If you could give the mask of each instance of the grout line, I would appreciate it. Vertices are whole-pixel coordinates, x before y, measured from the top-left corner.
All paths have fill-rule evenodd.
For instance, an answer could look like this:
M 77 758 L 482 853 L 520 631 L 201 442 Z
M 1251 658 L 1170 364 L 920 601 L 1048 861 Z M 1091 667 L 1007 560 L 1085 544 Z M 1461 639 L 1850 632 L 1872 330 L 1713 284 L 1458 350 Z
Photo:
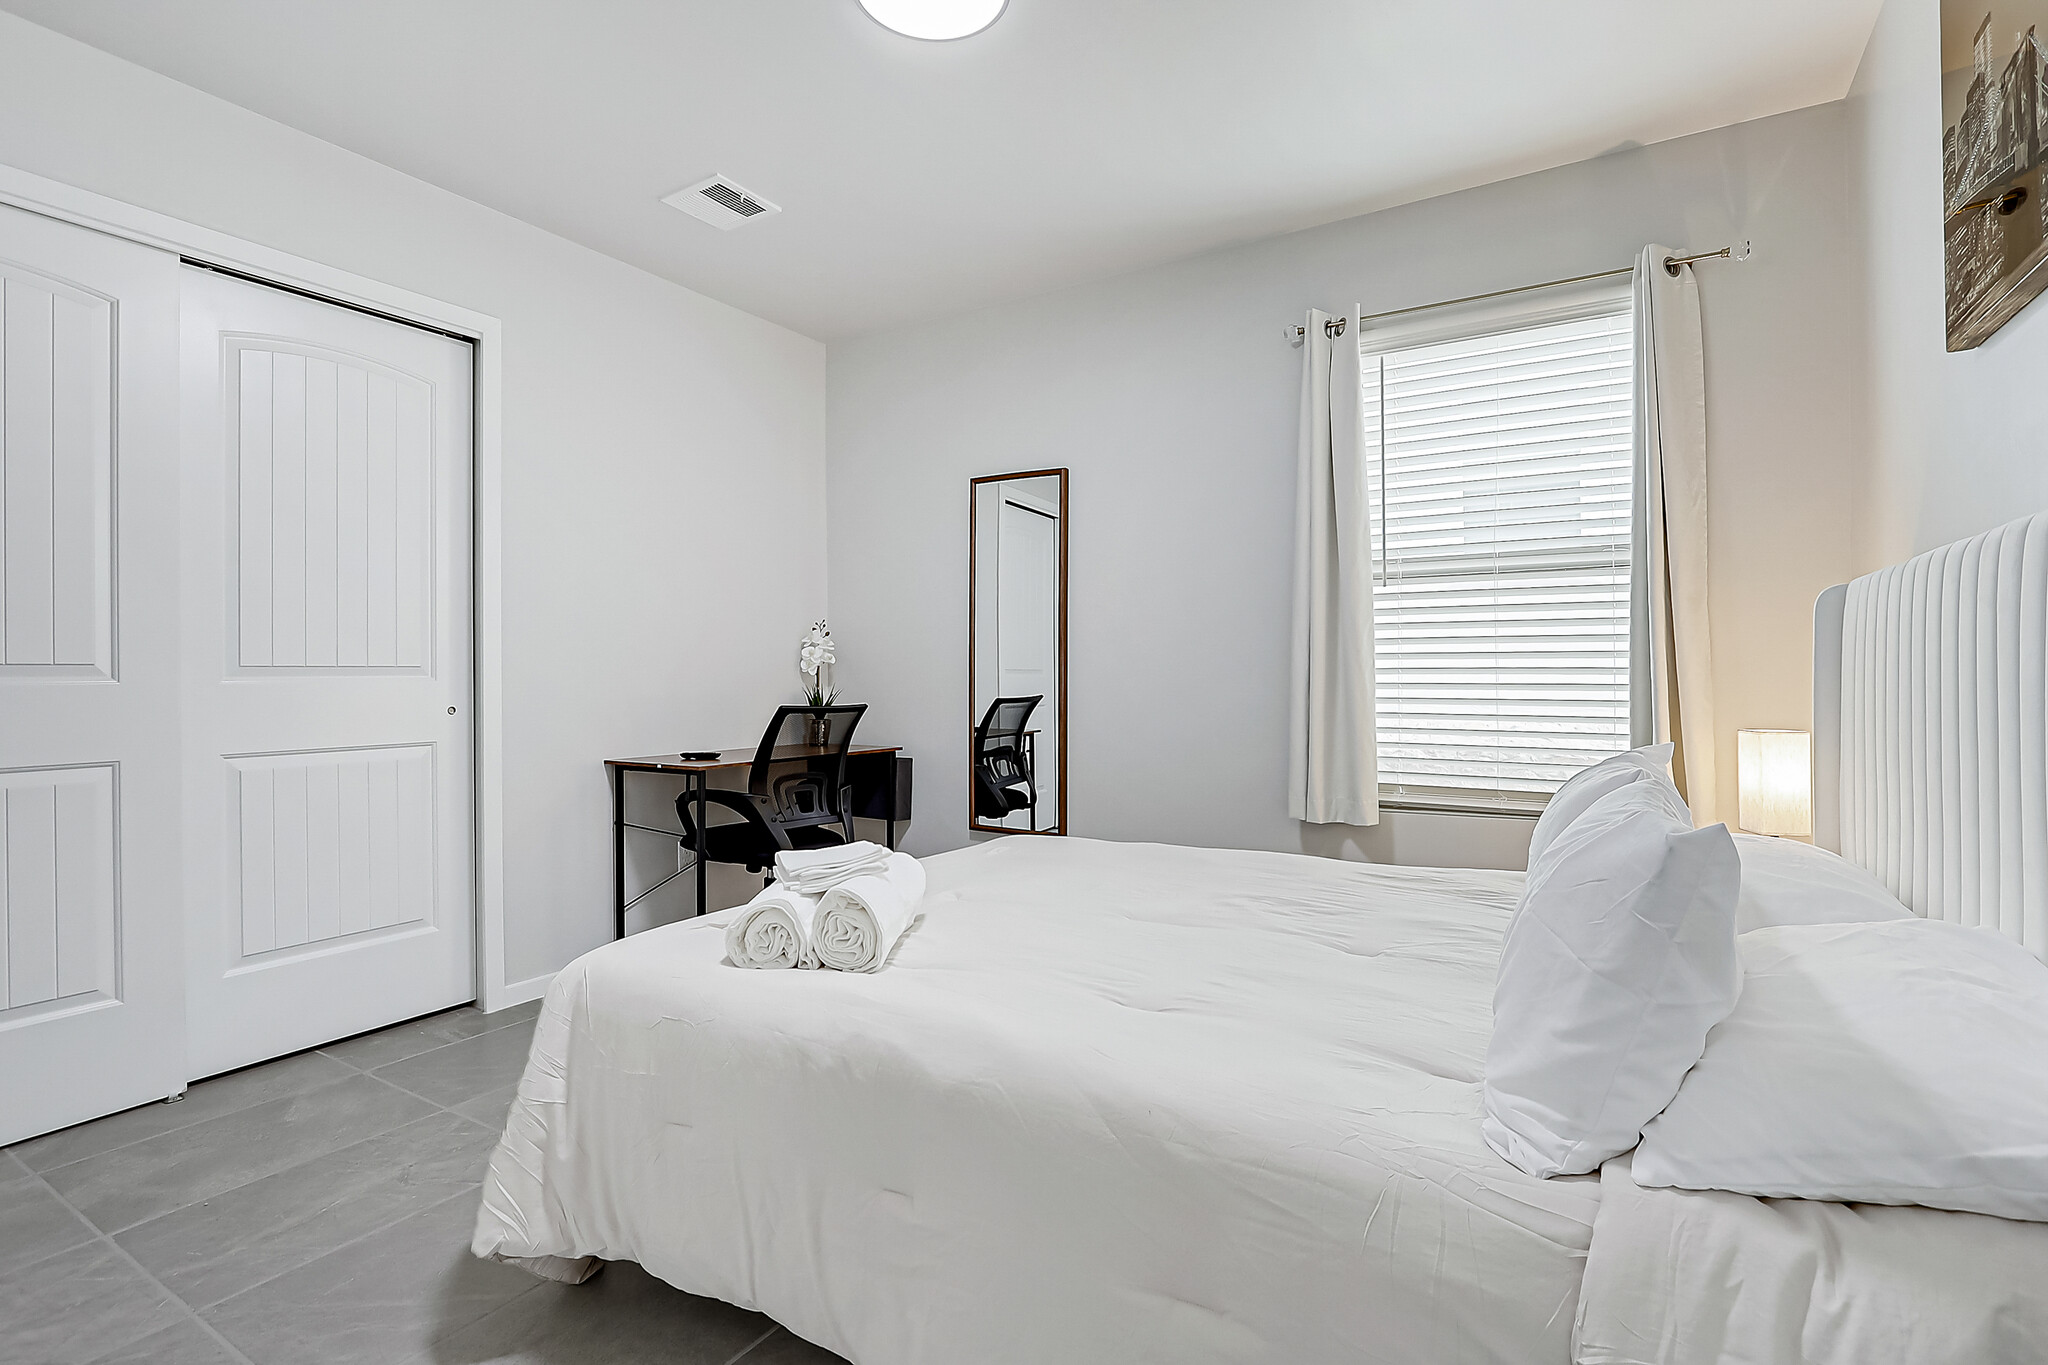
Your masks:
M 518 1024 L 537 1022 L 533 1020 L 520 1020 L 440 1045 L 422 1053 L 381 1063 L 373 1069 L 339 1057 L 330 1058 L 401 1093 L 429 1104 L 442 1111 L 472 1124 L 502 1132 L 502 1122 L 495 1124 L 463 1112 L 455 1106 L 446 1104 L 402 1085 L 381 1074 L 383 1069 L 428 1055 L 432 1052 L 459 1045 Z M 459 1102 L 467 1104 L 491 1092 L 487 1090 Z
M 495 1126 L 490 1123 L 476 1118 L 456 1108 L 403 1086 L 380 1073 L 384 1067 L 394 1066 L 428 1054 L 423 1053 L 381 1064 L 377 1069 L 366 1068 L 342 1058 L 332 1059 L 403 1094 L 426 1103 L 445 1113 L 487 1129 Z M 460 1039 L 429 1050 L 429 1052 L 472 1040 Z M 460 1102 L 468 1103 L 491 1092 L 487 1090 Z M 486 1036 L 485 1034 L 470 1035 L 472 1039 Z M 503 1125 L 496 1125 L 501 1131 Z M 494 1029 L 485 1032 L 499 1031 Z
M 537 1023 L 537 1015 L 511 1020 L 485 1028 L 464 1037 L 437 1043 L 418 1052 L 399 1057 L 391 1058 L 378 1063 L 379 1067 L 396 1065 L 402 1062 L 414 1060 L 435 1051 L 465 1043 L 520 1024 Z M 319 1052 L 323 1057 L 366 1071 L 371 1070 L 327 1050 L 364 1037 L 374 1037 L 381 1033 L 419 1021 L 409 1020 L 377 1030 L 328 1043 L 311 1050 Z M 473 1005 L 457 1008 L 475 1008 Z M 518 1009 L 522 1006 L 514 1006 L 510 1009 Z M 431 1018 L 436 1016 L 429 1015 L 422 1018 Z M 483 1018 L 491 1018 L 489 1014 Z
M 360 1144 L 382 1138 L 427 1116 L 418 1116 L 397 1121 L 384 1128 L 361 1135 L 337 1147 L 330 1147 L 304 1156 L 287 1166 L 245 1180 L 240 1184 L 207 1193 L 184 1204 L 161 1210 L 136 1221 L 116 1227 L 99 1229 L 110 1237 L 125 1233 L 168 1216 L 200 1205 L 273 1177 L 297 1170 L 311 1163 L 329 1158 Z M 328 1089 L 333 1086 L 322 1086 L 295 1095 L 275 1096 L 262 1103 L 267 1104 L 296 1099 Z M 422 1102 L 433 1103 L 382 1080 L 382 1078 L 358 1072 L 358 1076 L 367 1076 Z M 250 1106 L 241 1110 L 231 1111 L 215 1118 L 229 1118 L 259 1106 Z M 352 1077 L 337 1081 L 335 1085 L 345 1084 Z M 62 1170 L 69 1167 L 56 1167 L 52 1171 Z M 461 1119 L 468 1116 L 455 1115 Z
M 478 1180 L 469 1188 L 369 1230 L 327 1249 L 311 1260 L 278 1272 L 206 1305 L 208 1309 L 217 1308 L 256 1291 L 402 1224 L 433 1212 L 456 1200 L 473 1197 L 482 1184 Z M 547 1282 L 536 1277 L 535 1289 Z M 521 1291 L 514 1299 L 523 1297 L 530 1289 Z M 193 1309 L 194 1316 L 200 1316 L 199 1310 Z
M 405 1087 L 373 1071 L 359 1070 L 359 1073 L 407 1096 L 428 1104 L 441 1112 L 451 1115 L 471 1124 L 490 1129 L 493 1125 L 463 1113 L 456 1108 L 442 1103 Z M 482 1096 L 471 1096 L 464 1103 Z M 496 1127 L 502 1133 L 502 1123 Z
M 771 1319 L 771 1325 L 768 1330 L 723 1364 L 726 1365 L 737 1365 L 744 1358 L 781 1330 L 779 1324 L 773 1324 Z
M 130 1267 L 169 1302 L 175 1303 L 184 1311 L 188 1318 L 197 1324 L 206 1335 L 220 1345 L 238 1365 L 252 1365 L 249 1358 L 224 1337 L 212 1325 L 193 1305 L 171 1291 L 116 1241 L 114 1233 L 100 1228 L 88 1218 L 67 1198 L 63 1195 L 45 1178 L 43 1172 L 29 1168 L 26 1162 L 22 1162 L 6 1149 L 0 1149 L 0 1154 L 12 1158 L 28 1177 L 34 1180 L 44 1188 L 68 1210 L 91 1235 L 83 1242 L 76 1245 L 83 1246 L 95 1241 L 104 1243 L 111 1248 L 116 1256 Z M 456 1118 L 464 1123 L 488 1130 L 492 1128 L 491 1124 L 477 1119 L 456 1109 L 403 1087 L 372 1070 L 364 1068 L 342 1058 L 334 1057 L 321 1053 L 323 1057 L 342 1065 L 356 1075 L 367 1077 L 399 1093 L 427 1104 L 436 1111 Z M 356 1237 L 323 1251 L 316 1261 L 355 1245 L 368 1238 L 386 1231 L 409 1219 L 439 1207 L 455 1199 L 474 1197 L 475 1190 L 481 1188 L 481 1177 L 469 1189 L 451 1196 L 447 1200 L 439 1201 L 425 1210 L 417 1210 L 363 1232 Z M 218 1302 L 223 1303 L 271 1283 L 292 1271 L 286 1270 L 242 1288 Z M 133 1143 L 123 1144 L 119 1147 L 107 1148 L 107 1152 L 118 1151 L 169 1133 L 183 1131 L 200 1123 L 212 1121 L 207 1119 L 184 1125 L 176 1129 L 168 1129 L 161 1133 L 138 1139 Z M 142 1221 L 149 1222 L 157 1218 L 178 1212 L 232 1191 L 219 1191 L 177 1209 L 169 1210 Z M 463 1039 L 459 1039 L 444 1043 L 418 1054 L 412 1054 L 416 1057 L 485 1035 L 499 1029 L 490 1029 Z M 546 1282 L 537 1278 L 535 1285 L 506 1301 L 508 1304 L 542 1287 Z M 739 1354 L 744 1355 L 759 1345 L 775 1332 L 776 1328 L 771 1327 L 769 1331 Z M 245 1112 L 257 1105 L 246 1105 L 239 1109 L 226 1111 L 211 1118 L 224 1118 L 233 1114 Z M 358 1141 L 371 1141 L 407 1125 L 403 1123 L 381 1133 L 369 1135 Z M 499 1028 L 511 1027 L 517 1024 L 533 1022 L 530 1020 L 515 1020 L 499 1026 Z M 307 1161 L 315 1161 L 334 1154 L 330 1152 L 307 1158 Z M 327 1087 L 323 1084 L 296 1094 L 308 1094 Z M 137 1224 L 116 1231 L 127 1231 L 141 1224 Z M 270 1099 L 289 1098 L 293 1096 L 274 1096 Z M 53 1171 L 63 1169 L 61 1166 L 49 1168 Z M 388 1062 L 383 1065 L 395 1065 L 397 1062 Z M 269 1103 L 268 1099 L 256 1104 Z M 733 1361 L 739 1360 L 740 1356 L 734 1356 Z M 419 1122 L 418 1118 L 407 1122 Z M 79 1160 L 91 1160 L 91 1156 Z M 218 1303 L 208 1305 L 217 1308 Z M 66 1250 L 76 1250 L 75 1246 Z M 94 1156 L 102 1155 L 95 1152 Z M 302 1161 L 299 1165 L 307 1164 Z M 293 1055 L 306 1055 L 302 1053 Z M 412 1059 L 406 1058 L 399 1061 Z M 337 1081 L 332 1084 L 342 1083 Z M 64 1163 L 68 1165 L 76 1163 Z M 299 1269 L 304 1267 L 293 1267 Z
M 313 1154 L 278 1171 L 270 1172 L 226 1189 L 212 1192 L 192 1200 L 185 1204 L 162 1210 L 134 1223 L 127 1224 L 117 1228 L 103 1229 L 89 1219 L 85 1219 L 88 1226 L 92 1227 L 97 1234 L 111 1238 L 121 1233 L 132 1231 L 144 1225 L 208 1202 L 269 1178 L 296 1170 L 303 1166 L 335 1155 L 363 1142 L 376 1140 L 429 1116 L 424 1115 L 413 1119 L 404 1120 L 378 1132 L 367 1134 L 339 1148 L 335 1148 Z M 337 1059 L 333 1059 L 353 1071 L 356 1076 L 368 1078 L 407 1097 L 427 1104 L 436 1111 L 456 1118 L 466 1124 L 490 1130 L 491 1125 L 396 1084 L 381 1076 Z M 260 1103 L 266 1104 L 282 1099 L 298 1098 L 331 1087 L 324 1085 L 292 1095 L 274 1096 Z M 218 1115 L 213 1118 L 226 1118 L 259 1106 L 252 1105 Z M 65 1163 L 67 1165 L 49 1168 L 52 1173 L 62 1170 L 75 1163 Z M 186 1131 L 183 1129 L 174 1129 L 154 1136 L 164 1136 L 174 1132 Z M 108 1152 L 124 1150 L 126 1146 L 133 1146 L 139 1144 L 125 1144 L 123 1148 L 109 1148 Z M 43 1172 L 30 1172 L 40 1181 L 43 1177 Z M 346 1079 L 331 1084 L 343 1084 Z M 89 1156 L 80 1161 L 95 1159 Z M 144 1142 L 151 1140 L 146 1138 L 137 1141 Z M 200 1122 L 213 1122 L 211 1118 Z M 45 1185 L 53 1189 L 45 1179 Z M 72 1207 L 67 1200 L 66 1207 Z
M 554 1282 L 534 1275 L 535 1283 L 480 1315 L 429 1338 L 426 1344 L 426 1354 L 419 1359 L 425 1365 L 438 1358 L 435 1349 L 452 1338 L 476 1328 L 529 1297 L 540 1292 Z M 495 1359 L 505 1359 L 501 1355 Z
M 468 1181 L 465 1188 L 441 1200 L 420 1209 L 415 1209 L 364 1230 L 356 1235 L 321 1252 L 311 1260 L 294 1266 L 290 1266 L 267 1275 L 229 1294 L 201 1305 L 195 1306 L 188 1301 L 180 1299 L 196 1316 L 201 1314 L 203 1310 L 217 1307 L 235 1298 L 259 1288 L 330 1255 L 392 1228 L 415 1217 L 438 1208 L 452 1200 L 475 1195 L 482 1187 L 482 1177 L 477 1179 Z M 166 1214 L 156 1216 L 163 1217 L 195 1207 L 212 1199 L 222 1197 L 218 1195 L 208 1195 L 206 1198 L 170 1211 Z M 399 1131 L 397 1127 L 361 1140 L 365 1142 L 373 1141 Z M 413 1123 L 422 1122 L 426 1118 L 434 1116 L 430 1115 L 399 1125 L 399 1129 L 406 1127 Z M 124 1232 L 131 1231 L 145 1224 L 136 1224 L 120 1230 Z M 99 1233 L 104 1237 L 111 1241 L 117 1234 Z M 322 1158 L 316 1157 L 308 1159 L 308 1163 L 299 1163 L 303 1165 Z M 222 1192 L 223 1194 L 236 1192 L 231 1190 Z M 298 1169 L 297 1167 L 290 1167 L 287 1171 Z M 336 1151 L 347 1151 L 347 1147 Z M 152 1219 L 144 1222 L 156 1221 Z M 283 1171 L 275 1174 L 284 1174 Z M 259 1177 L 262 1179 L 270 1177 Z M 326 1155 L 335 1155 L 330 1153 Z
M 341 1057 L 336 1057 L 323 1051 L 322 1056 L 347 1067 L 360 1075 L 374 1075 L 373 1071 Z
M 53 1256 L 65 1254 L 91 1241 L 109 1239 L 107 1234 L 100 1229 L 60 1192 L 39 1174 L 31 1172 L 30 1178 L 39 1184 L 77 1220 L 78 1224 L 89 1231 L 90 1235 L 80 1243 L 49 1254 Z M 34 1265 L 51 1258 L 46 1255 L 29 1264 Z
M 234 1114 L 241 1113 L 276 1099 L 309 1094 L 335 1082 L 323 1082 L 304 1089 L 253 1101 L 233 1109 L 222 1111 L 204 1118 L 193 1118 L 174 1127 L 167 1128 L 67 1161 L 43 1168 L 31 1168 L 27 1161 L 15 1156 L 22 1166 L 39 1175 L 45 1170 L 54 1171 L 113 1152 L 121 1151 L 172 1133 L 185 1131 L 195 1126 Z M 323 1060 L 336 1062 L 346 1066 L 351 1065 L 341 1059 L 332 1057 L 317 1049 L 305 1049 L 298 1052 L 290 1053 L 216 1076 L 207 1078 L 191 1084 L 205 1084 L 247 1072 L 319 1053 Z M 86 1120 L 56 1131 L 60 1133 L 69 1131 L 142 1109 L 150 1109 L 169 1102 L 162 1099 L 102 1116 L 98 1119 Z M 14 1146 L 24 1146 L 50 1134 L 42 1134 L 34 1138 L 25 1139 Z M 9 1155 L 14 1155 L 12 1146 L 0 1150 Z M 189 1086 L 180 1096 L 189 1096 L 191 1092 Z
M 79 1223 L 89 1234 L 87 1240 L 76 1245 L 82 1246 L 95 1242 L 104 1244 L 117 1258 L 131 1269 L 162 1297 L 163 1302 L 176 1304 L 183 1312 L 187 1320 L 195 1325 L 237 1365 L 254 1365 L 250 1358 L 219 1332 L 207 1318 L 188 1301 L 168 1289 L 162 1282 L 116 1241 L 113 1234 L 101 1229 L 82 1214 L 75 1205 L 44 1178 L 44 1173 L 30 1168 L 5 1149 L 0 1149 L 0 1154 L 12 1158 L 27 1176 L 34 1180 L 52 1195 Z M 444 1104 L 406 1088 L 368 1068 L 363 1067 L 345 1059 L 322 1052 L 322 1056 L 339 1063 L 355 1074 L 368 1077 L 399 1093 L 426 1103 L 438 1112 L 452 1116 L 468 1124 L 487 1129 L 493 1127 L 489 1123 L 464 1113 L 452 1106 Z M 422 1210 L 416 1210 L 372 1229 L 365 1230 L 357 1236 L 324 1251 L 316 1259 L 305 1264 L 310 1265 L 389 1230 L 408 1220 L 432 1211 L 453 1200 L 474 1197 L 474 1189 L 457 1193 Z M 783 1329 L 771 1321 L 770 1326 L 763 1333 L 726 1361 L 723 1365 L 739 1365 Z M 245 1287 L 208 1307 L 215 1307 L 268 1285 L 292 1272 L 285 1270 Z M 499 1029 L 488 1029 L 467 1038 L 454 1040 L 412 1055 L 417 1057 L 482 1036 Z M 545 1287 L 546 1282 L 536 1278 L 535 1284 L 497 1307 L 503 1308 Z M 110 1152 L 119 1150 L 167 1133 L 181 1131 L 198 1123 L 211 1120 L 196 1120 L 194 1124 L 183 1125 L 178 1129 L 164 1130 L 164 1134 L 155 1134 L 118 1147 L 105 1149 Z M 240 1109 L 227 1111 L 214 1117 L 225 1117 L 229 1114 L 244 1112 L 255 1105 L 248 1105 Z M 532 1021 L 521 1019 L 497 1027 L 502 1028 Z M 401 1058 L 382 1064 L 388 1066 L 412 1058 Z M 375 1134 L 361 1140 L 368 1141 L 387 1134 Z M 474 1326 L 473 1322 L 452 1330 L 464 1330 L 468 1326 Z M 494 1309 L 484 1315 L 489 1316 L 499 1310 Z M 220 1196 L 215 1194 L 207 1196 L 207 1200 Z M 313 1090 L 327 1088 L 324 1086 L 314 1086 Z M 291 1268 L 295 1270 L 305 1268 L 301 1266 Z M 177 1212 L 180 1210 L 170 1210 L 165 1213 Z M 319 1156 L 307 1160 L 319 1160 Z M 63 1167 L 51 1167 L 53 1171 Z M 135 1342 L 125 1343 L 131 1347 Z M 280 1095 L 271 1098 L 285 1098 Z M 194 1203 L 202 1203 L 207 1201 L 201 1200 Z M 80 1158 L 87 1161 L 92 1158 Z M 477 1188 L 482 1184 L 478 1181 Z M 434 1338 L 438 1341 L 444 1338 Z
M 196 1118 L 171 1128 L 166 1128 L 134 1139 L 130 1141 L 96 1151 L 85 1156 L 44 1168 L 32 1167 L 13 1152 L 12 1147 L 0 1148 L 0 1154 L 8 1157 L 20 1165 L 24 1172 L 40 1176 L 46 1170 L 51 1172 L 114 1152 L 121 1151 L 170 1134 L 187 1130 L 213 1120 L 244 1112 L 276 1099 L 291 1098 L 312 1093 L 339 1081 L 331 1081 L 310 1086 L 306 1089 L 268 1097 L 203 1118 Z M 358 1074 L 371 1076 L 405 1093 L 471 1122 L 479 1121 L 448 1106 L 442 1105 L 437 1101 L 397 1085 L 383 1077 L 376 1075 L 375 1071 L 358 1065 L 346 1059 L 327 1052 L 325 1048 L 336 1044 L 328 1044 L 321 1047 L 305 1049 L 295 1053 L 291 1053 L 227 1073 L 226 1076 L 238 1075 L 257 1068 L 317 1054 L 324 1060 L 339 1064 Z M 438 1050 L 473 1040 L 504 1029 L 522 1024 L 536 1022 L 531 1017 L 508 1021 L 464 1038 L 447 1041 L 408 1056 L 391 1060 L 379 1065 L 395 1065 L 399 1062 L 413 1060 Z M 224 1079 L 224 1077 L 209 1077 L 195 1084 L 205 1084 L 214 1080 Z M 414 1021 L 402 1021 L 388 1027 L 397 1028 Z M 136 1108 L 150 1108 L 164 1101 L 156 1101 L 150 1105 L 138 1106 Z M 23 1145 L 36 1139 L 24 1139 Z M 133 1110 L 116 1111 L 122 1113 L 133 1112 Z M 356 1036 L 374 1036 L 374 1032 L 370 1034 Z M 88 1119 L 87 1123 L 100 1121 Z M 116 1116 L 107 1114 L 107 1119 Z M 84 1123 L 74 1126 L 83 1127 Z
M 186 1301 L 171 1291 L 109 1234 L 99 1230 L 59 1191 L 37 1173 L 35 1179 L 82 1223 L 94 1230 L 96 1240 L 104 1244 L 160 1295 L 167 1302 L 174 1303 L 183 1310 L 187 1318 L 218 1345 L 232 1360 L 243 1365 L 254 1363 Z M 146 1333 L 123 1346 L 132 1346 L 153 1333 Z
M 310 1086 L 305 1089 L 267 1097 L 236 1108 L 181 1123 L 174 1127 L 163 1129 L 115 1146 L 105 1148 L 71 1160 L 40 1168 L 29 1168 L 27 1161 L 20 1161 L 21 1165 L 39 1176 L 47 1172 L 54 1172 L 116 1152 L 124 1151 L 136 1146 L 173 1134 L 188 1131 L 192 1128 L 241 1113 L 279 1099 L 294 1098 L 315 1093 L 346 1078 L 338 1078 Z M 136 1106 L 135 1108 L 149 1108 L 168 1101 L 154 1101 L 150 1105 Z M 88 1120 L 72 1127 L 82 1127 L 101 1120 Z M 307 1054 L 299 1053 L 275 1060 L 281 1061 Z M 102 1116 L 106 1119 L 135 1110 L 118 1111 L 116 1115 Z M 70 1131 L 61 1128 L 59 1132 Z M 25 1142 L 36 1140 L 28 1138 Z

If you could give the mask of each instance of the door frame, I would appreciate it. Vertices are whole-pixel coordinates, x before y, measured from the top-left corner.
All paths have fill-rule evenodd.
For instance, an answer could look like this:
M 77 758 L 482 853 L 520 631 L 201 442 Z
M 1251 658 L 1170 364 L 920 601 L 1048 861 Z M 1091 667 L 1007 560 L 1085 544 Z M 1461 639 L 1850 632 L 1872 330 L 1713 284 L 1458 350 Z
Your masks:
M 502 597 L 502 329 L 498 318 L 59 182 L 0 163 L 0 203 L 170 252 L 197 264 L 217 267 L 252 279 L 469 340 L 473 349 L 472 592 L 472 834 L 477 1002 L 488 1013 L 542 996 L 553 973 L 514 982 L 505 980 L 504 911 Z

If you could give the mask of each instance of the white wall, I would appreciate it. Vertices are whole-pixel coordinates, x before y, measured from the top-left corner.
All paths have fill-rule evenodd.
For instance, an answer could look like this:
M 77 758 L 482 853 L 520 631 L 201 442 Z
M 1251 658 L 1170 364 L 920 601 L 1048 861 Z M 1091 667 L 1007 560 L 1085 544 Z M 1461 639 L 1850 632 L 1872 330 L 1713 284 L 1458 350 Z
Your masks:
M 874 704 L 866 730 L 908 743 L 918 758 L 918 852 L 966 842 L 967 479 L 974 475 L 1066 464 L 1071 478 L 1071 824 L 1076 835 L 1314 851 L 1412 863 L 1521 865 L 1529 821 L 1390 813 L 1376 831 L 1304 827 L 1286 818 L 1283 786 L 1298 357 L 1280 333 L 1308 307 L 1391 309 L 1625 266 L 1647 240 L 1700 249 L 1753 238 L 1754 261 L 1701 268 L 1710 418 L 1717 708 L 1732 808 L 1734 728 L 1809 724 L 1810 602 L 1850 565 L 1851 399 L 1850 263 L 1840 250 L 1845 182 L 1843 111 L 1836 104 L 1635 150 L 952 319 L 832 345 L 829 358 L 831 611 L 848 697 Z
M 2048 389 L 2048 300 L 2037 299 L 1979 348 L 1951 355 L 1945 351 L 1939 33 L 1939 0 L 1887 0 L 1847 101 L 1854 171 L 1853 223 L 1858 225 L 1865 277 L 1868 390 L 1859 433 L 1867 450 L 1866 478 L 1859 480 L 1858 570 L 1871 569 L 2048 507 L 2048 424 L 2041 421 L 2041 394 Z
M 503 443 L 506 976 L 513 982 L 550 972 L 610 935 L 609 803 L 601 763 L 604 757 L 752 740 L 770 703 L 795 697 L 794 643 L 824 604 L 824 349 L 817 343 L 26 22 L 0 13 L 0 162 L 498 317 L 503 322 Z

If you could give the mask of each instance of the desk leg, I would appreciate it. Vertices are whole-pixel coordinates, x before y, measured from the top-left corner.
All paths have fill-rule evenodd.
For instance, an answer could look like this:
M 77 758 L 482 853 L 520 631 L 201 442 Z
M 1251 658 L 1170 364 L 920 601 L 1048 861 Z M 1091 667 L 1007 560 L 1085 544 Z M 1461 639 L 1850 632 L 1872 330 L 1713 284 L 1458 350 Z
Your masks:
M 708 831 L 705 794 L 709 779 L 705 773 L 699 772 L 695 774 L 696 792 L 696 827 L 699 833 L 699 849 L 696 855 L 695 879 L 696 889 L 696 914 L 701 917 L 707 910 L 706 867 L 705 849 L 708 845 Z
M 890 758 L 890 767 L 888 777 L 888 796 L 887 807 L 889 814 L 886 823 L 886 845 L 893 852 L 897 846 L 897 797 L 900 791 L 900 774 L 898 770 L 899 756 L 892 754 Z
M 1032 799 L 1030 808 L 1029 823 L 1032 832 L 1037 832 L 1037 799 L 1038 793 L 1035 754 L 1035 735 L 1027 734 L 1024 738 L 1026 752 L 1027 764 L 1031 775 Z
M 615 940 L 623 938 L 626 934 L 625 833 L 626 829 L 625 790 L 625 768 L 612 768 L 612 793 L 614 812 L 613 850 L 614 862 L 614 898 Z

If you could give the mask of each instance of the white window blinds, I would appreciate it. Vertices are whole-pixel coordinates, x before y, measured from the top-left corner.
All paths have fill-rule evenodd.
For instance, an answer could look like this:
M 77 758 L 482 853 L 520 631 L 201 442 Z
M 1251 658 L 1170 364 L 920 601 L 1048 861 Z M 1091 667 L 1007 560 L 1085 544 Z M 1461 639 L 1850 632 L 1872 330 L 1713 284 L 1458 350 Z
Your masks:
M 1572 773 L 1630 745 L 1630 572 L 1632 525 L 1632 315 L 1625 280 L 1566 306 L 1527 303 L 1519 316 L 1493 305 L 1480 323 L 1361 337 L 1366 449 L 1373 545 L 1378 747 L 1383 799 L 1428 804 L 1538 805 Z

